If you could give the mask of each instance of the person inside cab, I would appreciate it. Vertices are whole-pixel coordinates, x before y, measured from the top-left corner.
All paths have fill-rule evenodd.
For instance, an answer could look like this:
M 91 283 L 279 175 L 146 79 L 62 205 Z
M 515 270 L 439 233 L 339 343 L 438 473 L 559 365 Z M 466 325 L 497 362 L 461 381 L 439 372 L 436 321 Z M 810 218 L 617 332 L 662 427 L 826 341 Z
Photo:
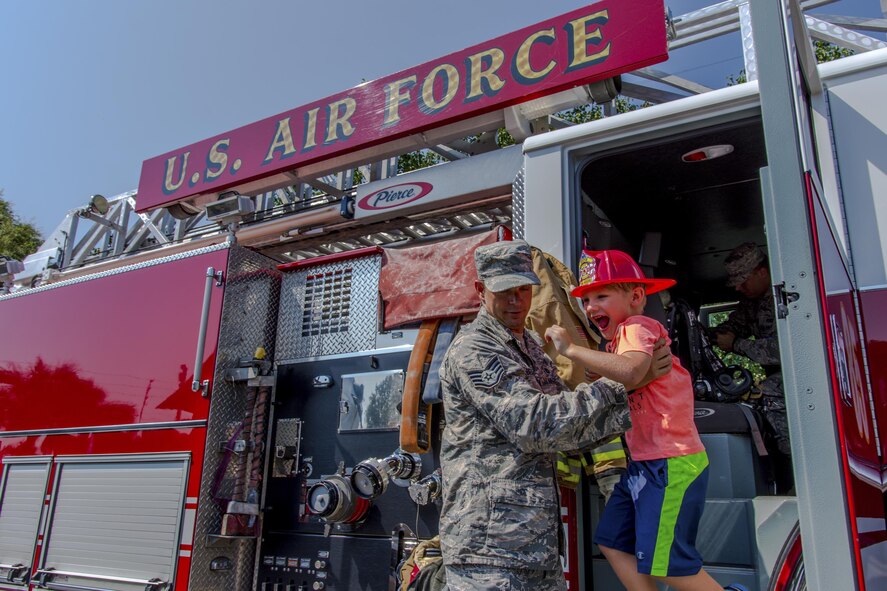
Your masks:
M 775 442 L 774 466 L 777 492 L 786 493 L 791 489 L 793 482 L 790 441 L 787 422 L 778 340 L 775 323 L 775 303 L 771 288 L 772 283 L 767 256 L 759 246 L 752 242 L 747 242 L 735 247 L 725 260 L 725 268 L 727 272 L 727 284 L 740 294 L 738 305 L 725 322 L 712 329 L 712 336 L 716 345 L 726 352 L 739 354 L 762 366 L 767 377 L 758 385 L 760 392 L 759 406 L 769 432 Z

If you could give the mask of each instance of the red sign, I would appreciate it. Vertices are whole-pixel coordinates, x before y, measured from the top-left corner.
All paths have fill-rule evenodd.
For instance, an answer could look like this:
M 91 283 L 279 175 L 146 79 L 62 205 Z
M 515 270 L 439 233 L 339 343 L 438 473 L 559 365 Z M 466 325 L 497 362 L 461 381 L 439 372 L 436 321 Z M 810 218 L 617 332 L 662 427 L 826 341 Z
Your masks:
M 667 54 L 663 0 L 603 0 L 583 8 L 309 104 L 145 161 L 142 168 L 137 197 L 137 210 L 141 212 L 205 193 L 214 193 L 348 152 L 376 145 L 604 78 L 666 60 Z

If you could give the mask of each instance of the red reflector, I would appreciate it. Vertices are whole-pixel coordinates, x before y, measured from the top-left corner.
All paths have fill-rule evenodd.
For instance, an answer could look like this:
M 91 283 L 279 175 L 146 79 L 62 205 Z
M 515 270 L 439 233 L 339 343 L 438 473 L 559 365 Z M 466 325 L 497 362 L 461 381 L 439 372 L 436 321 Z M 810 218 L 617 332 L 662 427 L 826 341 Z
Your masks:
M 686 154 L 681 158 L 686 162 L 693 162 L 702 161 L 707 159 L 707 154 L 702 150 L 691 152 Z

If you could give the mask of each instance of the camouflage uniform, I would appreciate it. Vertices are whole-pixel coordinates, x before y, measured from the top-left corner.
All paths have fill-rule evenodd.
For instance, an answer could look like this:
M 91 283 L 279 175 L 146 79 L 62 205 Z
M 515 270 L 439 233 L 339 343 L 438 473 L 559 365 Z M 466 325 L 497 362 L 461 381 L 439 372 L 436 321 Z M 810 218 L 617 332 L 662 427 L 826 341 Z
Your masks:
M 772 295 L 768 292 L 755 299 L 742 298 L 727 320 L 716 328 L 734 332 L 733 352 L 747 357 L 763 367 L 766 377 L 759 387 L 761 391 L 761 412 L 774 433 L 780 453 L 787 455 L 791 453 L 781 372 L 781 366 L 775 320 L 775 303 Z M 754 270 L 766 264 L 766 256 L 756 244 L 749 242 L 737 246 L 725 260 L 729 286 L 736 287 L 746 280 Z
M 443 506 L 440 521 L 441 546 L 450 589 L 503 589 L 564 590 L 566 586 L 558 554 L 562 547 L 559 499 L 555 479 L 555 451 L 586 449 L 631 427 L 624 386 L 608 380 L 580 385 L 576 391 L 567 391 L 552 361 L 544 354 L 538 336 L 526 329 L 519 337 L 481 307 L 476 320 L 458 334 L 446 354 L 440 370 L 446 426 L 442 438 Z M 500 270 L 512 282 L 495 276 L 495 261 L 484 260 L 483 255 L 509 257 L 518 246 L 496 245 L 480 247 L 476 256 L 479 277 L 492 292 L 530 283 Z M 521 275 L 535 279 L 526 246 L 527 273 Z
M 761 365 L 765 372 L 766 378 L 760 385 L 761 395 L 761 411 L 774 433 L 780 452 L 784 454 L 791 454 L 788 431 L 778 343 L 775 324 L 775 307 L 772 295 L 768 293 L 757 299 L 742 299 L 726 321 L 716 328 L 728 330 L 736 335 L 733 345 L 733 352 L 744 356 Z
M 488 567 L 480 567 L 475 565 L 447 566 L 447 591 L 512 591 L 518 589 L 566 589 L 562 571 L 538 571 L 515 569 L 495 569 Z M 562 582 L 557 586 L 553 586 L 551 581 L 558 578 Z

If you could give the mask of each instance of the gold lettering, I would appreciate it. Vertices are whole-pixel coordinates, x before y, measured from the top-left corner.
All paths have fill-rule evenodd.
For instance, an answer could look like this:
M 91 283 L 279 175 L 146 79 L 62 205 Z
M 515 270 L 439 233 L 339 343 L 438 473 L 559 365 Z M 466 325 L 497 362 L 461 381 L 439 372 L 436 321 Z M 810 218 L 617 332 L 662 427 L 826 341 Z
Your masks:
M 453 99 L 457 92 L 459 84 L 459 74 L 455 67 L 450 64 L 444 63 L 436 67 L 427 75 L 422 84 L 421 100 L 422 104 L 421 110 L 427 114 L 431 114 L 447 106 Z M 444 73 L 444 96 L 440 101 L 436 101 L 434 97 L 434 83 L 439 73 Z
M 602 38 L 600 26 L 607 23 L 609 19 L 608 10 L 603 10 L 569 22 L 564 28 L 571 34 L 572 43 L 570 47 L 570 62 L 567 71 L 591 65 L 609 57 L 611 43 L 607 43 L 599 52 L 588 54 L 588 44 L 600 45 Z M 590 31 L 588 29 L 588 24 L 600 25 Z
M 495 72 L 504 64 L 504 52 L 497 47 L 468 56 L 469 86 L 465 101 L 469 101 L 478 98 L 484 94 L 494 95 L 506 84 Z M 486 70 L 482 69 L 485 57 L 490 58 L 490 65 Z M 484 91 L 481 84 L 485 79 L 488 90 Z
M 316 146 L 316 141 L 317 123 L 319 108 L 315 108 L 307 111 L 305 118 L 305 140 L 303 146 L 303 151 L 312 148 Z
M 399 105 L 410 102 L 410 95 L 409 90 L 401 91 L 405 87 L 408 89 L 415 85 L 417 81 L 417 77 L 413 75 L 393 82 L 384 86 L 386 97 L 385 117 L 383 123 L 383 127 L 388 127 L 396 124 L 400 122 Z
M 330 143 L 339 140 L 345 139 L 354 133 L 354 127 L 349 120 L 354 114 L 356 110 L 356 101 L 350 97 L 349 97 L 330 103 L 327 108 L 328 114 L 328 121 L 327 132 L 325 143 Z M 342 106 L 345 112 L 340 112 Z
M 228 155 L 222 148 L 226 150 L 230 144 L 230 139 L 225 138 L 218 141 L 211 147 L 207 160 L 207 167 L 205 175 L 205 180 L 210 180 L 221 176 L 224 172 L 227 165 Z
M 549 45 L 553 43 L 555 39 L 555 33 L 554 28 L 550 28 L 534 32 L 522 42 L 515 55 L 513 63 L 513 72 L 516 79 L 523 84 L 528 84 L 535 83 L 549 74 L 556 66 L 556 61 L 552 60 L 541 70 L 533 70 L 530 60 L 530 55 L 533 45 L 537 42 L 545 43 Z
M 292 138 L 290 126 L 290 118 L 287 117 L 278 121 L 277 128 L 272 142 L 268 150 L 264 163 L 272 161 L 274 157 L 274 153 L 278 150 L 282 150 L 281 158 L 285 158 L 293 155 L 296 151 Z
M 177 190 L 182 184 L 185 178 L 190 151 L 184 154 L 182 164 L 178 181 L 174 183 L 172 180 L 172 176 L 177 156 L 170 157 L 167 161 L 166 166 L 164 186 L 164 192 L 168 194 Z

